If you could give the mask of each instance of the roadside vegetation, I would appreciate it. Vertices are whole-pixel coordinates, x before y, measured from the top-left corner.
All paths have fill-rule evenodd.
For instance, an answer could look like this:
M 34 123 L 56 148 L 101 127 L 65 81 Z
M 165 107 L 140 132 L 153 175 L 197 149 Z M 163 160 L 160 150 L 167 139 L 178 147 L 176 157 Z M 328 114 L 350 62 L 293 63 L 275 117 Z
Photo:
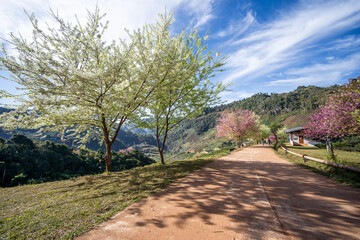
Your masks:
M 338 163 L 355 166 L 356 167 L 360 167 L 360 152 L 353 152 L 340 150 L 336 150 L 335 152 L 336 158 L 336 162 Z M 296 146 L 285 146 L 291 151 L 301 154 L 305 154 L 309 156 L 325 160 L 327 160 L 327 153 L 326 149 L 322 149 L 314 147 Z
M 336 167 L 330 166 L 312 161 L 306 161 L 306 163 L 303 162 L 301 157 L 290 154 L 285 155 L 285 151 L 281 148 L 279 148 L 278 151 L 275 151 L 276 153 L 286 159 L 314 172 L 325 176 L 333 180 L 338 182 L 343 183 L 356 188 L 360 188 L 360 173 L 352 171 Z M 318 158 L 324 159 L 324 154 L 326 154 L 326 150 L 320 149 L 310 149 L 306 147 L 288 147 L 290 151 L 293 151 L 298 153 L 305 154 Z M 341 151 L 336 151 L 339 159 L 347 159 L 348 163 L 352 163 L 353 166 L 359 166 L 360 160 L 360 153 L 349 152 Z M 322 154 L 322 157 L 317 156 L 317 154 Z M 350 159 L 353 160 L 355 159 L 355 161 L 350 161 Z
M 164 165 L 158 163 L 125 171 L 84 176 L 67 180 L 0 189 L 0 202 L 2 210 L 0 214 L 0 239 L 71 239 L 89 230 L 99 223 L 106 220 L 111 216 L 133 203 L 167 186 L 172 182 L 187 175 L 211 162 L 214 158 L 230 153 L 230 149 L 224 149 L 210 154 L 206 154 L 187 160 L 177 161 Z

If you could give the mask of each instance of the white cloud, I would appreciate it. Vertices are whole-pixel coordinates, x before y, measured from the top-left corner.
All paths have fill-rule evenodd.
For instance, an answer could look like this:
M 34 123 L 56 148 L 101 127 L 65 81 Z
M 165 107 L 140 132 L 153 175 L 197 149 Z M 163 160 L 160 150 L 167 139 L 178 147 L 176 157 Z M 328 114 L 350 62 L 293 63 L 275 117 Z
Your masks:
M 288 86 L 311 85 L 325 85 L 337 83 L 339 80 L 343 80 L 342 78 L 350 73 L 354 75 L 353 77 L 355 77 L 359 74 L 352 72 L 359 67 L 360 57 L 360 53 L 356 53 L 344 59 L 336 60 L 323 64 L 318 64 L 301 68 L 290 69 L 284 74 L 283 78 L 268 82 L 265 86 Z
M 356 0 L 350 0 L 346 1 L 332 1 L 317 3 L 305 3 L 294 10 L 282 15 L 278 20 L 271 22 L 263 26 L 258 30 L 249 34 L 245 37 L 232 42 L 232 49 L 230 55 L 228 67 L 231 67 L 230 73 L 224 80 L 225 83 L 232 82 L 242 79 L 250 80 L 262 76 L 269 74 L 276 70 L 305 60 L 301 58 L 301 53 L 314 43 L 325 40 L 328 36 L 335 36 L 345 30 L 352 29 L 360 25 L 360 1 Z M 234 51 L 233 47 L 239 49 Z
M 220 37 L 225 37 L 231 35 L 233 36 L 231 37 L 236 37 L 245 32 L 250 26 L 256 22 L 256 20 L 252 12 L 253 11 L 248 11 L 245 17 L 239 20 L 234 23 L 229 24 L 229 25 L 225 30 L 221 31 L 216 35 Z
M 24 10 L 30 13 L 35 13 L 40 23 L 48 22 L 50 25 L 54 23 L 49 15 L 49 7 L 58 12 L 60 16 L 69 21 L 74 22 L 76 13 L 81 22 L 86 22 L 87 10 L 93 11 L 97 3 L 101 12 L 106 14 L 104 20 L 109 20 L 109 27 L 105 35 L 107 41 L 117 40 L 120 38 L 126 38 L 127 35 L 124 29 L 134 30 L 140 28 L 146 23 L 153 23 L 157 17 L 159 13 L 163 13 L 166 7 L 167 11 L 174 11 L 181 6 L 186 6 L 187 12 L 193 17 L 192 22 L 199 26 L 209 21 L 212 17 L 212 0 L 153 0 L 123 0 L 119 1 L 113 0 L 43 0 L 19 0 L 15 1 L 3 1 L 0 5 L 0 37 L 7 38 L 10 32 L 18 33 L 19 32 L 26 38 L 30 37 L 32 28 L 24 12 Z
M 188 13 L 193 19 L 190 27 L 194 28 L 198 28 L 204 25 L 212 19 L 214 18 L 213 11 L 213 4 L 214 0 L 184 0 L 182 4 L 182 5 L 188 12 Z
M 351 47 L 360 46 L 360 37 L 358 36 L 352 35 L 344 38 L 338 39 L 331 43 L 331 47 L 327 49 L 328 51 L 331 50 L 338 50 L 345 49 Z
M 194 28 L 198 28 L 203 25 L 207 23 L 209 21 L 214 18 L 214 16 L 209 14 L 209 15 L 202 16 L 199 20 L 198 18 L 198 20 L 194 27 Z
M 221 99 L 226 103 L 228 103 L 250 97 L 256 93 L 252 93 L 242 90 L 238 90 L 240 91 L 225 91 L 221 93 L 220 94 Z
M 335 57 L 333 56 L 329 56 L 331 57 L 327 57 L 326 60 L 330 61 L 335 59 Z

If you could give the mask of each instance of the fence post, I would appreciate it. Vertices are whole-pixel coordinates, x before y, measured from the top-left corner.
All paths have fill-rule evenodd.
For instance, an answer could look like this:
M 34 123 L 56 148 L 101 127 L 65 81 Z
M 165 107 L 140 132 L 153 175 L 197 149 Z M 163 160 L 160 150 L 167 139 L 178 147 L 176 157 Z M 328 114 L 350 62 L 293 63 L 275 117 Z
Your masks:
M 304 154 L 302 156 L 303 163 L 306 163 L 306 158 L 304 158 L 308 155 Z

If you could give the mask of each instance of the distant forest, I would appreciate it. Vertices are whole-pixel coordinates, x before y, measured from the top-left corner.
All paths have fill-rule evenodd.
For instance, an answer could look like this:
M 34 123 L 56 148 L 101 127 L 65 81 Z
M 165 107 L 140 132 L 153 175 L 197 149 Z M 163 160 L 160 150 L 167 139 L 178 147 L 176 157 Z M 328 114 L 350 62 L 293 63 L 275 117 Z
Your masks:
M 123 149 L 127 149 L 127 148 L 135 145 L 144 144 L 149 145 L 156 146 L 156 141 L 153 135 L 141 130 L 134 131 L 128 130 L 123 130 L 121 129 L 117 138 L 116 142 L 114 143 L 113 150 L 117 151 Z M 10 132 L 7 132 L 1 129 L 0 130 L 0 137 L 6 139 L 10 139 L 12 135 L 17 134 L 23 134 L 34 140 L 39 140 L 43 141 L 47 140 L 51 141 L 55 143 L 63 143 L 72 148 L 79 148 L 79 144 L 77 144 L 75 140 L 71 138 L 66 138 L 62 139 L 57 132 L 48 133 L 44 136 L 39 136 L 37 133 L 38 130 L 31 130 L 17 129 Z M 91 150 L 105 149 L 104 145 L 102 146 L 95 140 L 87 143 L 85 147 Z M 0 108 L 0 114 L 11 110 L 1 107 Z
M 1 186 L 15 186 L 21 184 L 28 184 L 67 179 L 78 176 L 85 175 L 102 173 L 105 171 L 104 156 L 104 152 L 100 149 L 96 151 L 85 149 L 74 150 L 69 148 L 64 144 L 60 144 L 49 141 L 33 141 L 23 135 L 15 134 L 8 141 L 0 137 L 0 168 Z M 113 151 L 113 156 L 112 167 L 113 171 L 119 171 L 155 163 L 154 160 L 146 156 L 141 152 L 137 150 L 132 150 L 123 153 Z

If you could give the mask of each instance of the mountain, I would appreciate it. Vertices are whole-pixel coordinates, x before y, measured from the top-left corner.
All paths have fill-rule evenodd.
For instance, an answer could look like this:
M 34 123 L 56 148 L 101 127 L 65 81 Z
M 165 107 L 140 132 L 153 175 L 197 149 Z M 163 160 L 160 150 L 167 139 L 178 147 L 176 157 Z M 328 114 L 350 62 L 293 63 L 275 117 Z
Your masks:
M 260 118 L 261 123 L 268 125 L 272 122 L 278 122 L 283 123 L 285 127 L 289 128 L 302 125 L 305 121 L 307 116 L 315 109 L 324 103 L 325 97 L 329 94 L 336 92 L 340 86 L 334 85 L 329 87 L 325 87 L 307 86 L 309 87 L 299 86 L 296 90 L 286 93 L 259 93 L 245 99 L 205 109 L 203 114 L 194 119 L 189 119 L 182 122 L 177 129 L 170 133 L 168 140 L 168 148 L 173 151 L 187 151 L 190 149 L 206 150 L 208 148 L 215 148 L 228 143 L 222 141 L 215 136 L 215 132 L 216 119 L 220 116 L 220 112 L 226 110 L 234 110 L 239 108 L 254 111 Z
M 114 144 L 112 149 L 116 151 L 121 149 L 125 149 L 131 146 L 143 144 L 155 146 L 156 145 L 156 141 L 153 135 L 144 130 L 136 129 L 136 131 L 132 131 L 129 129 L 123 129 L 125 130 L 120 130 L 117 138 Z M 22 134 L 27 136 L 33 140 L 39 140 L 43 141 L 47 140 L 51 141 L 55 143 L 65 143 L 69 147 L 77 148 L 78 144 L 72 138 L 62 139 L 57 132 L 50 132 L 43 136 L 39 137 L 36 130 L 30 130 L 18 129 L 11 131 L 5 131 L 0 128 L 0 137 L 6 139 L 10 139 L 12 135 L 17 134 Z M 102 146 L 99 145 L 98 141 L 92 140 L 86 144 L 86 147 L 92 150 L 97 150 L 100 148 L 105 149 L 104 145 Z M 1 113 L 12 111 L 6 108 L 0 107 L 0 115 Z
M 288 128 L 298 126 L 304 123 L 306 116 L 323 103 L 326 96 L 337 91 L 340 86 L 336 85 L 330 87 L 300 86 L 295 90 L 288 93 L 273 93 L 269 94 L 265 93 L 259 93 L 245 99 L 213 107 L 205 108 L 204 113 L 193 119 L 189 119 L 182 122 L 174 131 L 170 133 L 167 142 L 167 149 L 172 152 L 185 152 L 191 149 L 203 150 L 212 149 L 230 144 L 229 142 L 225 142 L 215 136 L 215 130 L 216 120 L 225 109 L 232 110 L 240 108 L 254 111 L 260 118 L 261 123 L 268 125 L 272 122 L 279 122 L 284 124 Z M 151 135 L 149 131 L 140 129 L 126 129 L 120 131 L 116 142 L 114 143 L 113 150 L 123 149 L 132 146 L 142 144 L 156 146 L 155 138 Z M 36 130 L 23 130 L 19 129 L 10 133 L 0 130 L 0 136 L 8 140 L 14 133 L 22 133 L 33 139 L 40 139 L 36 135 Z M 49 133 L 43 140 L 49 140 L 58 143 L 62 142 L 57 133 Z M 85 146 L 95 151 L 101 147 L 96 141 L 91 141 Z M 71 138 L 64 142 L 70 147 L 78 147 Z M 0 113 L 10 110 L 0 107 Z

